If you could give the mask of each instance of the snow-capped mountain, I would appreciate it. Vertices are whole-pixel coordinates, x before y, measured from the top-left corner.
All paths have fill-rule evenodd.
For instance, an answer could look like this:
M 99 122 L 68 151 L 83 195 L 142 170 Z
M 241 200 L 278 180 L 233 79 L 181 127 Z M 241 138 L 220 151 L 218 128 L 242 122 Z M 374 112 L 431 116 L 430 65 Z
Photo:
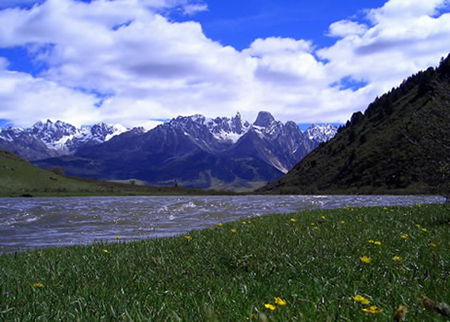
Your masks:
M 307 128 L 304 133 L 305 133 L 310 140 L 320 143 L 325 142 L 329 140 L 335 136 L 337 134 L 338 128 L 337 126 L 329 124 L 327 124 L 321 125 L 313 124 Z
M 254 187 L 279 178 L 290 169 L 302 158 L 319 144 L 304 134 L 294 122 L 283 123 L 276 120 L 269 112 L 260 112 L 253 124 L 243 120 L 239 113 L 232 118 L 222 117 L 212 119 L 199 115 L 177 117 L 146 132 L 138 129 L 118 135 L 103 143 L 93 146 L 85 145 L 78 148 L 70 158 L 63 157 L 37 162 L 39 166 L 47 168 L 59 166 L 65 169 L 68 175 L 97 177 L 99 179 L 116 179 L 123 180 L 132 178 L 141 180 L 153 185 L 169 185 L 178 184 L 189 187 L 204 188 L 218 187 L 225 188 Z
M 60 121 L 53 122 L 48 120 L 45 122 L 38 122 L 29 128 L 25 129 L 11 127 L 6 129 L 0 129 L 0 148 L 9 150 L 18 154 L 30 160 L 34 160 L 51 157 L 72 154 L 81 147 L 100 144 L 107 141 L 113 137 L 128 130 L 120 125 L 111 125 L 104 123 L 96 124 L 92 126 L 83 126 L 79 128 L 67 123 Z

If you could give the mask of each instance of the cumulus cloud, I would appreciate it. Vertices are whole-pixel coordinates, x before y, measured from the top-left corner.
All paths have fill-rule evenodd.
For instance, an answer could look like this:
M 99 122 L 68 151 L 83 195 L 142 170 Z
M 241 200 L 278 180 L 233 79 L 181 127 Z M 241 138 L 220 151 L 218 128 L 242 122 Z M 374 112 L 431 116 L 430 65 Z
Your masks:
M 329 47 L 319 48 L 310 40 L 273 37 L 257 39 L 246 49 L 240 51 L 207 38 L 198 21 L 174 22 L 166 17 L 165 10 L 173 10 L 189 15 L 208 9 L 205 2 L 186 0 L 98 0 L 87 3 L 73 0 L 48 0 L 43 3 L 27 9 L 18 7 L 0 11 L 0 48 L 25 47 L 36 64 L 43 67 L 41 72 L 34 76 L 9 70 L 7 58 L 0 57 L 0 119 L 8 119 L 19 125 L 26 125 L 40 119 L 59 119 L 77 124 L 88 124 L 100 121 L 119 123 L 129 126 L 157 124 L 151 120 L 167 119 L 181 115 L 200 113 L 210 116 L 232 115 L 238 111 L 251 121 L 259 110 L 270 110 L 278 119 L 302 122 L 345 122 L 353 112 L 365 109 L 374 98 L 417 71 L 434 65 L 447 53 L 450 40 L 450 15 L 445 11 L 447 0 L 389 0 L 383 7 L 367 10 L 364 21 L 342 20 L 330 25 L 327 34 L 337 40 Z M 349 87 L 348 82 L 361 85 Z

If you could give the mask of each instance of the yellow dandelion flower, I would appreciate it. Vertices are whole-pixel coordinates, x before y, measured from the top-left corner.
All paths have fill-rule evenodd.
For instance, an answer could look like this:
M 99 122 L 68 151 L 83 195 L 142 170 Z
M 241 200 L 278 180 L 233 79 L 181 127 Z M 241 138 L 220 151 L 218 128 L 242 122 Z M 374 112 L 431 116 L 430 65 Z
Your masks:
M 316 226 L 312 229 L 317 230 L 320 228 Z
M 222 227 L 224 225 L 222 223 L 218 223 L 217 225 L 218 227 Z
M 368 242 L 373 244 L 374 243 L 376 242 L 373 240 L 369 240 Z
M 240 223 L 243 225 L 246 225 L 248 223 L 244 221 Z
M 246 223 L 251 224 L 251 221 L 250 220 Z
M 406 239 L 410 236 L 407 234 L 405 234 L 401 236 L 402 239 Z
M 324 220 L 327 218 L 325 216 L 321 216 L 321 219 Z
M 399 256 L 394 256 L 392 259 L 395 261 L 399 262 L 403 260 L 403 258 Z
M 438 247 L 437 246 L 437 244 L 432 242 L 433 243 L 431 243 L 428 245 L 434 248 Z
M 371 263 L 372 260 L 370 260 L 372 259 L 366 256 L 362 256 L 364 257 L 360 257 L 360 260 L 364 263 L 368 264 Z
M 364 308 L 361 310 L 367 313 L 376 314 L 377 314 L 381 313 L 383 310 L 378 308 L 375 306 L 371 306 L 368 308 Z
M 314 223 L 309 224 L 312 226 L 313 226 L 317 225 Z
M 186 234 L 185 239 L 188 241 L 192 240 L 192 237 L 188 235 L 187 236 Z
M 118 240 L 120 240 L 122 238 L 119 236 L 114 237 Z
M 266 308 L 273 311 L 274 310 L 277 308 L 273 305 L 271 304 L 265 304 L 265 308 Z
M 33 283 L 33 286 L 37 288 L 42 288 L 45 286 L 43 284 L 39 283 L 35 282 L 37 283 Z
M 101 250 L 105 253 L 109 253 L 110 252 L 106 249 Z
M 428 232 L 429 231 L 425 228 L 420 229 L 424 232 Z
M 421 228 L 421 225 L 419 224 L 414 225 L 418 228 Z
M 292 218 L 289 220 L 294 223 L 296 222 L 296 219 Z
M 345 224 L 345 221 L 343 220 L 339 223 L 344 224 Z
M 287 305 L 287 302 L 279 297 L 275 297 L 275 303 L 280 306 L 284 306 Z
M 357 295 L 352 297 L 355 301 L 364 305 L 368 305 L 370 302 L 369 300 L 360 295 Z
M 383 244 L 379 241 L 375 241 L 374 244 L 375 245 L 381 245 Z
M 231 229 L 229 230 L 233 233 L 236 233 L 238 231 L 235 229 Z

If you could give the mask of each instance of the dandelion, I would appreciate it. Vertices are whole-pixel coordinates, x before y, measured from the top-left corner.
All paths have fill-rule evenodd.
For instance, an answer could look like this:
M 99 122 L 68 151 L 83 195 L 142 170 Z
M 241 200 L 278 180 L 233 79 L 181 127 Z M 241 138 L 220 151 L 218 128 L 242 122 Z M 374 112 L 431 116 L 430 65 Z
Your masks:
M 244 221 L 243 220 L 242 225 L 246 225 L 248 223 Z
M 401 236 L 401 238 L 406 240 L 409 236 L 408 234 L 405 234 Z
M 344 224 L 345 224 L 345 221 L 343 220 L 339 223 Z
M 222 227 L 224 225 L 222 223 L 218 223 L 217 225 L 218 227 Z
M 289 220 L 294 223 L 296 222 L 296 219 L 292 218 Z
M 376 242 L 373 240 L 369 240 L 368 242 L 373 244 L 374 243 Z
M 399 262 L 403 260 L 403 258 L 399 256 L 394 256 L 392 259 L 395 261 Z
M 238 231 L 235 229 L 231 229 L 229 230 L 233 233 L 236 233 Z
M 284 306 L 287 305 L 287 302 L 279 297 L 275 297 L 275 303 L 280 306 Z
M 360 257 L 360 260 L 364 263 L 368 264 L 371 263 L 372 260 L 370 260 L 372 259 L 366 256 L 362 256 L 364 257 Z
M 106 249 L 103 249 L 102 251 L 107 254 L 110 252 Z
M 321 219 L 324 220 L 327 218 L 325 216 L 321 216 Z
M 188 235 L 186 236 L 185 237 L 185 238 L 187 241 L 191 241 L 192 239 L 192 237 Z
M 313 226 L 317 225 L 314 223 L 309 224 L 312 226 Z
M 434 248 L 438 247 L 437 246 L 437 244 L 432 242 L 428 245 Z
M 367 313 L 376 314 L 377 314 L 381 313 L 383 310 L 378 308 L 375 306 L 371 306 L 368 308 L 364 308 L 361 310 Z
M 378 245 L 378 246 L 383 244 L 379 241 L 375 241 L 374 244 L 374 245 Z
M 42 288 L 45 286 L 43 284 L 39 283 L 35 282 L 37 283 L 33 283 L 33 286 L 37 288 Z
M 420 229 L 424 232 L 428 232 L 429 231 L 425 228 Z
M 316 226 L 312 229 L 317 230 L 320 228 Z
M 421 225 L 419 224 L 414 225 L 418 228 L 421 228 Z
M 274 310 L 277 308 L 273 305 L 271 304 L 265 304 L 265 308 L 266 308 L 273 311 Z
M 117 239 L 115 240 L 120 240 L 122 238 L 119 236 L 114 237 Z
M 352 297 L 355 301 L 364 305 L 368 305 L 370 302 L 369 300 L 360 295 L 357 295 Z

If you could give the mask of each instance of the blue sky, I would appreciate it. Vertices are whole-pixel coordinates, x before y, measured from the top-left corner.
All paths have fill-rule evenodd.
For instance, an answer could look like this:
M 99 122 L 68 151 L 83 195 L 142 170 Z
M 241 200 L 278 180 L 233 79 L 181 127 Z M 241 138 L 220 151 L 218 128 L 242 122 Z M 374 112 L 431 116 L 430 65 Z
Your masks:
M 0 5 L 0 125 L 29 126 L 39 120 L 57 119 L 78 125 L 103 121 L 131 126 L 143 125 L 149 128 L 166 119 L 182 115 L 202 114 L 208 117 L 232 116 L 239 112 L 251 122 L 260 110 L 268 111 L 282 121 L 292 120 L 298 123 L 346 122 L 355 111 L 363 111 L 374 98 L 398 85 L 411 74 L 438 64 L 441 57 L 448 55 L 450 39 L 449 0 L 375 0 L 371 1 L 229 0 L 96 0 L 92 1 L 62 0 L 1 0 Z

